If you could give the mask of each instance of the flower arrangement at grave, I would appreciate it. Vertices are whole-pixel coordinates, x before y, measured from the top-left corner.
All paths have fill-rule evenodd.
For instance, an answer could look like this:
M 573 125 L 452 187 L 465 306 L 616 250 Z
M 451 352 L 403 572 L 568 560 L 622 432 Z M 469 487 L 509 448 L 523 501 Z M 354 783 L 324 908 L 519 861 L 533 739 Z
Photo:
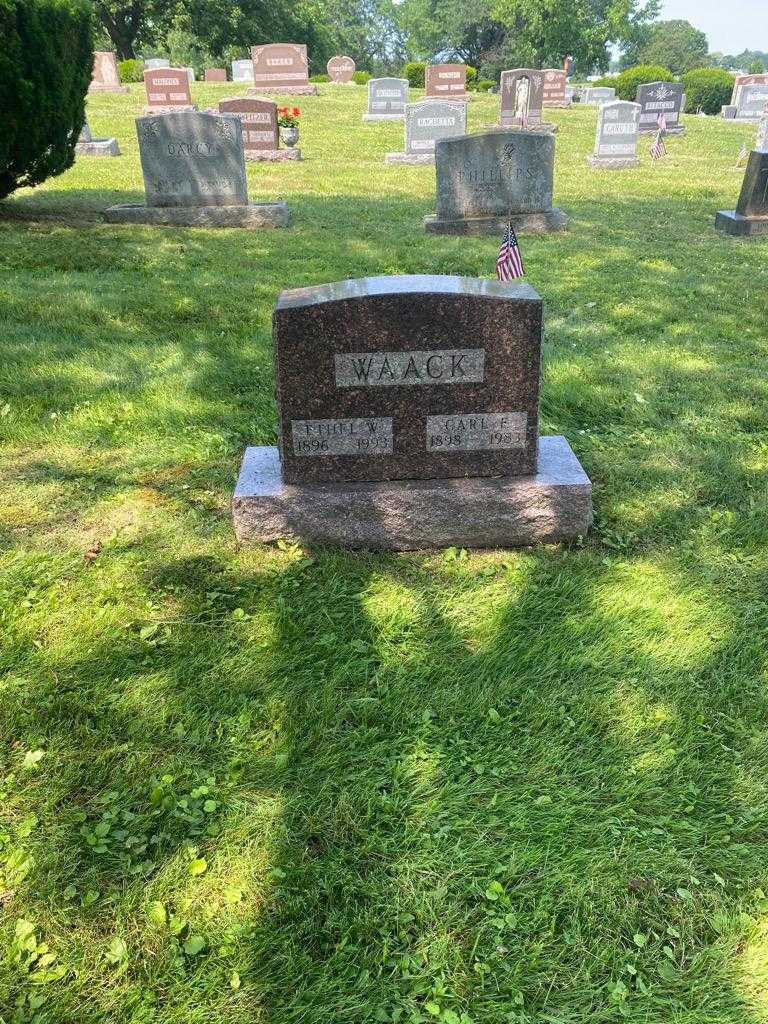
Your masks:
M 299 125 L 300 109 L 296 107 L 286 107 L 277 107 L 278 120 L 278 124 L 280 132 L 280 137 L 286 146 L 290 147 L 294 147 L 298 141 L 299 137 Z

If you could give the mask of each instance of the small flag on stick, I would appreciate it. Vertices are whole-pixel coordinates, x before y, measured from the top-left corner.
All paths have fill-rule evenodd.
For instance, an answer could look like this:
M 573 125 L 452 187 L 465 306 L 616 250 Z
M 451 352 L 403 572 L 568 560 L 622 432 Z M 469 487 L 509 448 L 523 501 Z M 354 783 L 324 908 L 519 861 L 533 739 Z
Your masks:
M 737 159 L 736 164 L 737 168 L 741 167 L 746 161 L 749 155 L 749 152 L 745 144 L 742 143 Z
M 665 156 L 667 151 L 662 136 L 662 132 L 660 129 L 656 134 L 650 152 L 652 159 L 655 161 Z
M 511 281 L 525 276 L 525 271 L 517 237 L 511 222 L 509 222 L 501 245 L 496 263 L 497 275 L 498 279 L 503 282 Z

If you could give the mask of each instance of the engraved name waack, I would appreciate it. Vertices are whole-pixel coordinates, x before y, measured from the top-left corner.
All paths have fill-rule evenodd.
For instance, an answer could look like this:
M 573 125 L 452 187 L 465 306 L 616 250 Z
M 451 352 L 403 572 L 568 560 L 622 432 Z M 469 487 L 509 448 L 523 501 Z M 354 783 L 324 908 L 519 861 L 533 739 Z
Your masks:
M 456 384 L 465 383 L 482 383 L 485 378 L 485 350 L 481 348 L 471 349 L 462 349 L 335 354 L 335 375 L 337 387 L 361 387 Z

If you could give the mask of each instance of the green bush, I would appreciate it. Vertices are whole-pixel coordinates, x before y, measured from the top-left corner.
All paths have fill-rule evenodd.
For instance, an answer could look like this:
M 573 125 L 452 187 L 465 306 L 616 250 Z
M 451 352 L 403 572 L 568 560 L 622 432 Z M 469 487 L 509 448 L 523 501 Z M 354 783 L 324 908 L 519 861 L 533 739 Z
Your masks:
M 91 0 L 0 0 L 0 37 L 3 41 L 0 57 L 0 200 L 21 186 L 32 186 L 64 171 L 74 163 L 74 148 L 85 118 L 85 97 L 91 77 L 93 58 Z
M 411 88 L 425 88 L 425 73 L 426 65 L 422 62 L 410 62 L 405 65 L 403 72 L 403 77 L 407 79 Z
M 361 85 L 366 85 L 371 78 L 373 78 L 371 74 L 365 71 L 355 71 L 353 75 L 353 80 L 356 84 Z
M 635 102 L 637 90 L 640 85 L 658 81 L 671 82 L 675 80 L 674 76 L 668 69 L 658 65 L 638 65 L 624 71 L 615 78 L 610 79 L 610 85 L 615 88 L 617 97 L 622 100 Z
M 497 83 L 492 79 L 478 79 L 475 84 L 475 91 L 482 92 L 488 92 L 495 87 Z
M 466 80 L 468 89 L 474 88 L 478 78 L 478 72 L 476 68 L 468 65 L 466 65 Z
M 686 112 L 695 113 L 701 110 L 708 114 L 719 114 L 722 107 L 730 102 L 735 80 L 734 76 L 722 68 L 693 69 L 681 78 L 686 95 Z
M 329 82 L 330 78 L 328 74 L 317 74 L 309 77 L 309 82 L 315 84 L 320 84 Z
M 144 65 L 143 61 L 135 59 L 127 59 L 119 62 L 119 72 L 121 83 L 128 83 L 143 82 Z

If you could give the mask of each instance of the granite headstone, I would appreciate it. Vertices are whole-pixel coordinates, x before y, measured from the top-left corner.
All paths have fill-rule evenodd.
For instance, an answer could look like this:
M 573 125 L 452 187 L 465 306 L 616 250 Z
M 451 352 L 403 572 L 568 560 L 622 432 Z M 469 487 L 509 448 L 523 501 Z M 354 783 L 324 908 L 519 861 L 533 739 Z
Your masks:
M 768 103 L 764 108 L 763 113 L 758 124 L 755 149 L 759 150 L 768 150 Z
M 426 99 L 417 103 L 405 105 L 405 153 L 388 153 L 384 160 L 389 163 L 434 163 L 435 155 L 435 144 L 438 139 L 466 134 L 466 104 L 461 102 L 452 102 L 434 99 Z
M 409 84 L 406 79 L 386 78 L 368 80 L 368 105 L 363 120 L 370 122 L 393 120 L 403 120 L 405 112 L 405 107 L 408 101 L 408 92 Z
M 500 97 L 500 127 L 525 127 L 539 124 L 542 119 L 544 88 L 544 72 L 534 69 L 515 69 L 501 73 Z
M 735 116 L 736 120 L 747 120 L 754 121 L 760 119 L 768 101 L 768 84 L 752 83 L 743 85 L 739 93 Z
M 249 96 L 260 93 L 277 93 L 281 95 L 317 95 L 317 87 L 308 81 L 309 68 L 306 44 L 274 43 L 251 47 L 251 54 L 253 65 L 253 85 L 248 91 Z
M 207 82 L 227 82 L 227 73 L 225 68 L 207 68 L 205 71 L 204 80 Z
M 327 71 L 331 84 L 353 84 L 353 78 L 356 68 L 354 60 L 347 56 L 339 55 L 330 58 L 327 64 Z
M 400 549 L 450 545 L 500 546 L 584 535 L 591 521 L 591 487 L 565 439 L 537 437 L 542 340 L 542 301 L 532 287 L 473 278 L 406 276 L 358 279 L 282 293 L 273 319 L 280 447 L 247 449 L 233 504 L 234 525 L 240 540 L 269 540 L 283 535 L 353 547 Z
M 144 61 L 144 70 L 153 70 L 163 68 L 167 68 L 171 66 L 170 61 L 165 58 L 150 58 Z
M 683 130 L 680 120 L 683 105 L 684 87 L 681 83 L 656 82 L 638 85 L 635 101 L 641 106 L 640 121 L 640 133 L 650 133 L 658 131 L 659 119 L 663 115 L 666 121 L 666 131 L 672 134 L 680 134 Z
M 232 82 L 238 82 L 253 83 L 253 62 L 249 59 L 241 59 L 239 60 L 233 60 L 231 65 L 232 71 Z
M 218 107 L 220 113 L 233 114 L 241 120 L 245 160 L 250 161 L 264 161 L 297 160 L 301 159 L 301 151 L 296 148 L 279 148 L 279 137 L 277 107 L 276 103 L 266 98 L 246 97 L 238 97 L 221 100 Z
M 598 112 L 595 146 L 593 155 L 587 159 L 590 165 L 606 169 L 624 169 L 638 166 L 640 162 L 637 156 L 637 148 L 639 129 L 640 105 L 619 100 L 601 105 Z
M 567 215 L 552 205 L 554 170 L 555 138 L 549 134 L 528 132 L 510 133 L 498 130 L 438 141 L 436 153 L 437 214 L 424 220 L 425 230 L 430 233 L 455 234 L 502 234 L 507 223 L 511 221 L 516 231 L 538 233 L 562 230 L 567 226 Z
M 720 211 L 716 214 L 715 225 L 717 229 L 733 235 L 743 236 L 768 235 L 768 151 L 757 150 L 750 153 L 738 203 L 735 211 Z
M 425 86 L 427 98 L 438 98 L 459 101 L 464 101 L 469 99 L 466 89 L 467 73 L 466 64 L 440 64 L 425 67 Z
M 119 145 L 114 137 L 103 137 L 97 138 L 93 136 L 88 121 L 86 117 L 75 147 L 76 156 L 114 157 L 120 155 Z
M 583 90 L 582 95 L 581 102 L 586 105 L 600 105 L 614 101 L 616 98 L 615 88 L 609 87 L 588 87 Z
M 543 104 L 544 107 L 557 107 L 562 108 L 570 106 L 570 100 L 566 95 L 567 76 L 565 70 L 553 69 L 544 69 Z
M 145 70 L 143 75 L 146 89 L 147 103 L 144 109 L 144 114 L 160 113 L 166 111 L 192 111 L 196 109 L 192 104 L 187 72 L 185 68 L 162 68 Z
M 105 92 L 122 93 L 130 93 L 128 87 L 121 85 L 115 53 L 111 51 L 95 51 L 93 55 L 93 63 L 92 78 L 88 89 L 89 93 Z

